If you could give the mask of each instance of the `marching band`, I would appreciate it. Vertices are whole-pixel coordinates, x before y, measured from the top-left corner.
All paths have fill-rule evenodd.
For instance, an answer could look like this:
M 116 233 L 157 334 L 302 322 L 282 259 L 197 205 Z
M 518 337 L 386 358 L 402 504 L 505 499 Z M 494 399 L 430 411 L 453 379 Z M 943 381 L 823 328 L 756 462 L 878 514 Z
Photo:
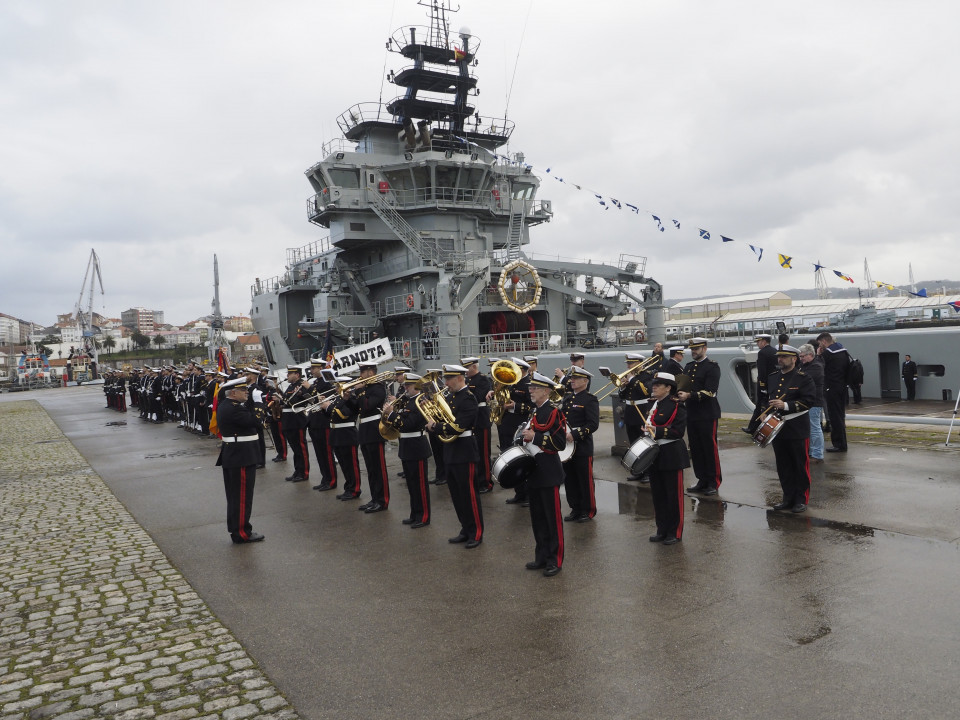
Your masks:
M 343 476 L 341 500 L 358 499 L 363 493 L 359 458 L 362 454 L 371 499 L 357 508 L 369 515 L 389 510 L 390 491 L 384 446 L 396 440 L 411 511 L 401 522 L 415 530 L 430 525 L 432 516 L 428 460 L 434 457 L 437 484 L 447 484 L 461 531 L 448 542 L 473 550 L 485 539 L 481 495 L 491 492 L 497 483 L 516 492 L 507 502 L 529 508 L 536 551 L 528 566 L 552 577 L 563 568 L 563 522 L 588 523 L 597 516 L 593 437 L 600 425 L 600 402 L 615 391 L 629 446 L 621 460 L 631 479 L 650 483 L 657 526 L 651 541 L 671 546 L 683 539 L 684 469 L 692 465 L 697 481 L 687 492 L 716 495 L 722 480 L 717 442 L 719 365 L 707 358 L 707 340 L 696 338 L 650 357 L 627 352 L 622 374 L 600 367 L 608 382 L 595 393 L 590 391 L 593 374 L 585 369 L 583 353 L 570 353 L 570 367 L 556 369 L 552 379 L 536 371 L 537 357 L 489 358 L 489 375 L 480 371 L 480 358 L 470 356 L 419 376 L 403 366 L 378 374 L 376 362 L 359 365 L 360 379 L 337 376 L 327 360 L 312 359 L 306 381 L 300 365 L 287 366 L 285 384 L 261 365 L 223 371 L 205 370 L 192 362 L 185 367 L 151 367 L 104 373 L 107 408 L 126 411 L 126 390 L 143 420 L 156 423 L 176 421 L 182 429 L 221 439 L 225 448 L 238 421 L 251 452 L 233 446 L 225 455 L 232 469 L 224 468 L 233 541 L 250 542 L 249 514 L 255 470 L 266 466 L 265 433 L 270 432 L 276 454 L 271 461 L 283 463 L 292 453 L 294 470 L 288 482 L 308 481 L 310 470 L 308 432 L 321 478 L 314 491 L 334 490 Z M 785 345 L 776 353 L 780 369 L 760 381 L 754 439 L 761 448 L 773 444 L 785 500 L 774 508 L 805 512 L 810 486 L 805 412 L 815 401 L 811 382 L 796 363 L 797 350 Z M 493 425 L 497 425 L 499 452 L 494 459 L 491 444 Z M 559 490 L 562 484 L 568 508 L 564 516 Z M 236 488 L 248 486 L 241 504 Z M 693 360 L 680 366 L 687 349 Z M 237 468 L 235 460 L 242 455 L 244 466 Z

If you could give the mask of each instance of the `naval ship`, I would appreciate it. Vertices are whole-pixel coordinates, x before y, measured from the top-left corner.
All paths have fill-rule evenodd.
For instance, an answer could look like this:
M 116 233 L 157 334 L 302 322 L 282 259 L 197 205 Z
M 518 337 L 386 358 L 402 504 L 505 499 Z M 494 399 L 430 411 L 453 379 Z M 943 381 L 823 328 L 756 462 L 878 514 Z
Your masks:
M 521 154 L 507 151 L 515 123 L 483 113 L 474 104 L 478 89 L 475 71 L 480 40 L 465 27 L 452 34 L 448 23 L 454 11 L 447 2 L 420 0 L 429 24 L 400 27 L 386 42 L 397 62 L 386 78 L 398 91 L 390 102 L 356 103 L 336 119 L 342 135 L 322 145 L 321 160 L 304 171 L 313 192 L 306 202 L 307 220 L 328 232 L 319 240 L 287 251 L 285 273 L 253 282 L 251 316 L 271 367 L 303 363 L 320 354 L 389 344 L 388 351 L 371 354 L 421 370 L 468 356 L 507 356 L 592 346 L 614 317 L 642 307 L 650 336 L 663 335 L 663 288 L 646 274 L 646 257 L 623 254 L 611 262 L 574 261 L 531 252 L 530 229 L 552 220 L 552 202 L 538 198 L 540 182 Z

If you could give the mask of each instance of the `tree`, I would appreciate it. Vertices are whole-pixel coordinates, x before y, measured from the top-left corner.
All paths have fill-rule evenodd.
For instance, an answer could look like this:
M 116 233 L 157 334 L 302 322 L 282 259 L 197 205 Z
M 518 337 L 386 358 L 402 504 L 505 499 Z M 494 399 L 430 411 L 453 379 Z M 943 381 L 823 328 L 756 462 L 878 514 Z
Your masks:
M 166 340 L 163 335 L 157 333 L 153 338 L 152 342 L 156 345 L 158 350 L 165 344 Z
M 52 334 L 48 334 L 40 340 L 37 346 L 37 351 L 46 355 L 49 357 L 52 353 L 52 352 L 48 345 L 55 344 L 60 344 L 61 339 Z
M 150 338 L 138 330 L 135 330 L 131 336 L 131 340 L 137 348 L 144 348 L 150 345 Z
M 107 335 L 102 342 L 103 348 L 111 352 L 116 346 L 116 341 L 112 335 Z

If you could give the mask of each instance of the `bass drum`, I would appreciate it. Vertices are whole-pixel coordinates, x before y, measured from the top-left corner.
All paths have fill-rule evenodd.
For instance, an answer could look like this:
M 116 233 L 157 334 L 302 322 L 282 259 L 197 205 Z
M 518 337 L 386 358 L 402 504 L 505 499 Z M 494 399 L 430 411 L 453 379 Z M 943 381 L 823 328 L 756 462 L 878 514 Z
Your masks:
M 655 440 L 648 436 L 644 436 L 637 439 L 624 454 L 621 459 L 622 466 L 636 476 L 642 475 L 653 463 L 659 452 L 659 446 Z
M 506 489 L 512 489 L 523 483 L 535 470 L 535 459 L 523 446 L 513 446 L 504 451 L 497 459 L 492 468 L 492 478 Z

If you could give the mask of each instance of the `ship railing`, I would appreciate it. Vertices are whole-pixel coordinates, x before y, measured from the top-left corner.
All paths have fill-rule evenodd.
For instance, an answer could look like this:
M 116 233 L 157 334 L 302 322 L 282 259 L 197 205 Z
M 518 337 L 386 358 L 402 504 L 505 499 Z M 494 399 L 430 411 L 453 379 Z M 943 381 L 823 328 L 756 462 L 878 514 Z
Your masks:
M 460 336 L 460 357 L 472 356 L 483 357 L 501 357 L 526 352 L 538 352 L 547 350 L 550 334 L 548 330 L 482 335 Z
M 390 296 L 383 299 L 383 315 L 384 317 L 415 313 L 419 314 L 421 311 L 421 297 L 419 293 L 408 293 L 399 295 Z
M 385 104 L 377 102 L 356 103 L 338 117 L 337 122 L 341 130 L 345 134 L 362 123 L 370 122 L 397 123 L 396 119 L 387 109 Z
M 286 253 L 286 263 L 287 267 L 291 267 L 315 258 L 322 254 L 331 251 L 331 246 L 329 237 L 325 237 L 297 248 L 287 248 Z
M 264 279 L 257 278 L 251 286 L 251 297 L 255 297 L 263 294 L 267 292 L 277 292 L 283 285 L 284 276 L 279 275 L 270 278 Z
M 361 267 L 359 271 L 362 276 L 367 282 L 391 275 L 398 274 L 411 270 L 416 270 L 422 268 L 423 264 L 418 257 L 411 253 L 410 253 L 378 263 Z
M 451 39 L 446 32 L 441 32 L 438 27 L 428 26 L 407 26 L 397 29 L 392 35 L 388 44 L 388 49 L 397 53 L 407 46 L 417 45 L 452 51 L 454 47 L 462 48 L 463 43 L 460 38 Z M 480 45 L 480 39 L 474 36 L 470 36 L 467 50 L 470 55 L 474 55 Z
M 332 139 L 322 144 L 321 149 L 321 156 L 325 159 L 334 154 L 339 152 L 346 153 L 356 153 L 360 151 L 357 143 L 341 137 Z M 310 168 L 306 173 L 308 175 L 312 174 L 323 161 L 320 161 Z

